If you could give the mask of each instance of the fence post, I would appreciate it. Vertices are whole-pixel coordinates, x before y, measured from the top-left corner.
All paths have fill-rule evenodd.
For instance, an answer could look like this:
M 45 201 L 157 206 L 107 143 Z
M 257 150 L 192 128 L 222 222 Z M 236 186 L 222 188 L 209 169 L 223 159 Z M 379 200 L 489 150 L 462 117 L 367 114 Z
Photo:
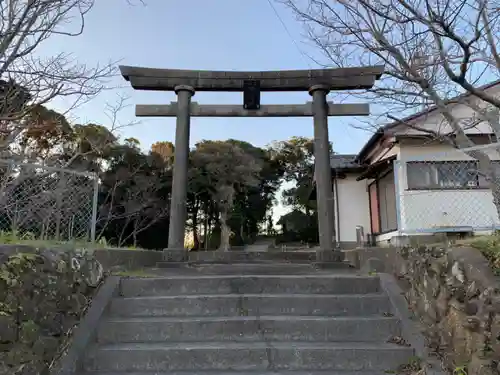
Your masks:
M 55 237 L 58 242 L 61 238 L 61 229 L 63 213 L 63 193 L 67 185 L 67 181 L 64 169 L 58 172 L 59 177 L 56 186 L 55 197 L 56 213 L 55 211 L 56 220 Z
M 402 235 L 402 231 L 401 208 L 401 203 L 400 180 L 400 175 L 401 161 L 399 160 L 394 160 L 393 162 L 394 178 L 396 201 L 396 211 L 397 227 L 398 235 Z
M 99 181 L 97 173 L 94 174 L 93 195 L 92 207 L 91 228 L 91 242 L 95 244 L 96 238 L 96 229 L 97 217 L 98 197 Z

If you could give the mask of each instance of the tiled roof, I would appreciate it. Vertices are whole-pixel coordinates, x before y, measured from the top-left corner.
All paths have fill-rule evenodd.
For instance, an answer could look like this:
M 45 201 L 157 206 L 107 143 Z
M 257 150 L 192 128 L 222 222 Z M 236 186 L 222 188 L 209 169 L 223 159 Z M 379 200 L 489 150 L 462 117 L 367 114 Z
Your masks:
M 330 156 L 330 164 L 332 169 L 354 168 L 358 168 L 362 167 L 359 163 L 355 162 L 357 155 L 353 154 L 335 154 Z

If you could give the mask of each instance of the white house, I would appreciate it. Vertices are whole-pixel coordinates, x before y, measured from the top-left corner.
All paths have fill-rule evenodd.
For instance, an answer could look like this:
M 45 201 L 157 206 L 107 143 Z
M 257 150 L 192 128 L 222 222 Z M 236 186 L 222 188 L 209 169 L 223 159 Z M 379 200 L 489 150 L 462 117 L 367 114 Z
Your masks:
M 488 232 L 500 228 L 500 221 L 490 188 L 485 180 L 477 171 L 477 161 L 462 151 L 456 149 L 448 141 L 440 141 L 423 130 L 430 130 L 442 135 L 449 134 L 451 130 L 438 110 L 431 108 L 401 120 L 408 125 L 389 124 L 381 128 L 370 138 L 357 155 L 332 155 L 331 160 L 335 208 L 336 241 L 345 246 L 357 243 L 357 227 L 362 227 L 365 238 L 380 245 L 388 244 L 405 236 L 432 234 L 440 232 L 465 232 L 469 233 Z M 469 103 L 482 105 L 475 97 L 463 95 L 451 101 L 448 105 L 453 115 L 460 120 L 465 132 L 478 148 L 489 155 L 491 160 L 500 160 L 500 153 L 495 145 L 497 141 L 488 123 L 476 119 Z M 500 80 L 481 88 L 487 92 L 500 94 Z

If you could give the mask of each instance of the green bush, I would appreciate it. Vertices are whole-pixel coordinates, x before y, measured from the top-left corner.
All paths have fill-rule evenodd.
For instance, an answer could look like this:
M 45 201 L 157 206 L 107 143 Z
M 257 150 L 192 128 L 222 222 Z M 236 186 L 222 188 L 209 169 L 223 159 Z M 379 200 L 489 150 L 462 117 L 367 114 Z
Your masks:
M 488 236 L 482 236 L 472 242 L 471 246 L 481 251 L 483 255 L 487 258 L 491 265 L 496 275 L 500 275 L 500 233 L 496 232 L 495 234 Z

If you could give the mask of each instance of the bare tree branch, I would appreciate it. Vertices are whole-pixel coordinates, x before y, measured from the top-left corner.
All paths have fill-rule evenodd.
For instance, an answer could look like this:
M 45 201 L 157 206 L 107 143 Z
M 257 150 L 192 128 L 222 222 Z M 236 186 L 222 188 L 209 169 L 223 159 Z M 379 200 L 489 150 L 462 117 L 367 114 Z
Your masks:
M 79 36 L 84 32 L 86 15 L 93 9 L 96 0 L 2 0 L 0 6 L 0 128 L 3 134 L 0 140 L 0 152 L 4 152 L 17 141 L 24 129 L 22 120 L 32 109 L 51 102 L 54 98 L 66 97 L 72 108 L 81 103 L 89 100 L 108 88 L 110 80 L 116 73 L 117 62 L 110 61 L 90 66 L 78 62 L 75 56 L 63 52 L 50 56 L 43 56 L 42 49 L 45 41 L 52 38 L 70 38 Z M 123 4 L 132 3 L 142 3 L 141 0 L 126 0 Z
M 393 121 L 394 126 L 413 129 L 462 149 L 475 146 L 466 131 L 481 124 L 488 124 L 496 136 L 500 135 L 498 112 L 500 108 L 500 98 L 497 90 L 484 90 L 483 84 L 499 78 L 500 8 L 497 0 L 339 0 L 335 2 L 324 0 L 277 0 L 286 4 L 305 25 L 312 40 L 323 53 L 327 61 L 324 65 L 338 67 L 372 65 L 385 65 L 385 75 L 376 86 L 361 95 L 377 104 L 375 116 L 384 122 Z M 481 150 L 467 153 L 478 160 L 479 168 L 490 180 L 496 206 L 500 214 L 500 180 L 493 173 L 488 155 Z M 404 121 L 403 117 L 432 107 L 442 118 L 442 124 L 433 129 L 416 125 L 411 121 Z M 463 121 L 451 110 L 455 104 L 467 106 L 473 115 L 469 121 Z M 377 128 L 372 119 L 369 128 Z M 360 96 L 355 93 L 346 93 L 351 96 Z M 397 117 L 393 113 L 403 113 Z

